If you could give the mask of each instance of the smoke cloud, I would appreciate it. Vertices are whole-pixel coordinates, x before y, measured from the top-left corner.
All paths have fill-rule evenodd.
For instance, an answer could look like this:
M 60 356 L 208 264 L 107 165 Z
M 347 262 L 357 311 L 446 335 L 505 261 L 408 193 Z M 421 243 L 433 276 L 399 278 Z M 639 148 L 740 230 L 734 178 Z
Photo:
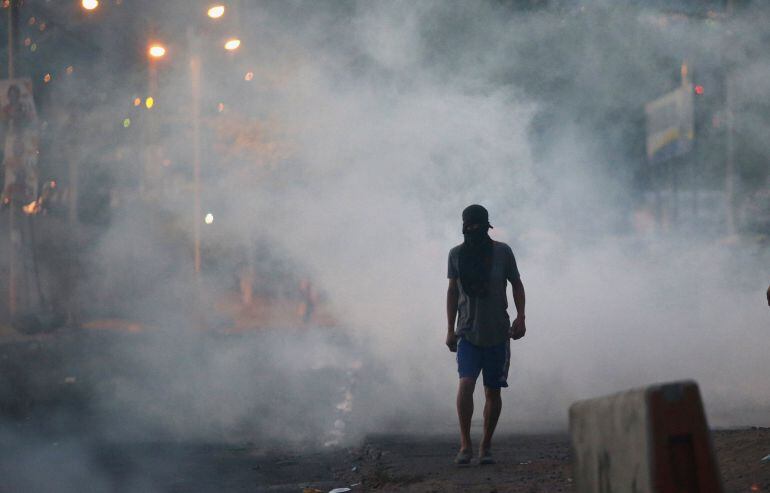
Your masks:
M 700 384 L 712 426 L 769 425 L 770 385 L 762 369 L 770 348 L 764 291 L 770 278 L 770 256 L 764 243 L 722 241 L 713 231 L 723 231 L 724 203 L 702 200 L 700 218 L 649 231 L 634 230 L 634 214 L 651 209 L 651 195 L 643 190 L 643 103 L 677 87 L 676 75 L 684 57 L 706 59 L 729 34 L 714 36 L 714 29 L 740 33 L 745 53 L 724 55 L 745 65 L 736 79 L 740 104 L 749 105 L 770 94 L 768 60 L 750 58 L 768 34 L 755 9 L 710 23 L 679 18 L 664 20 L 651 11 L 609 2 L 582 2 L 581 7 L 516 10 L 505 2 L 377 2 L 241 2 L 238 17 L 244 45 L 230 60 L 204 62 L 204 113 L 219 103 L 243 128 L 231 147 L 216 147 L 212 137 L 204 136 L 204 209 L 216 218 L 203 234 L 204 280 L 196 285 L 192 272 L 190 193 L 173 185 L 189 174 L 190 145 L 185 127 L 163 129 L 170 164 L 163 194 L 150 205 L 121 202 L 104 230 L 83 250 L 80 282 L 74 291 L 84 312 L 104 317 L 124 317 L 147 325 L 145 334 L 100 346 L 119 375 L 92 382 L 93 410 L 103 433 L 120 438 L 162 436 L 193 440 L 264 440 L 279 443 L 343 444 L 375 430 L 453 431 L 456 362 L 444 345 L 447 252 L 461 241 L 460 210 L 474 202 L 489 208 L 494 238 L 512 245 L 527 293 L 527 337 L 512 344 L 511 387 L 505 393 L 501 431 L 564 430 L 568 405 L 575 400 L 660 381 L 694 377 Z M 264 289 L 288 293 L 300 277 L 310 277 L 332 309 L 336 328 L 277 330 L 221 335 L 233 322 L 215 309 L 237 278 L 236 258 L 253 259 L 269 251 L 273 269 L 258 274 Z M 174 62 L 160 78 L 160 94 L 184 108 L 189 87 L 185 64 Z M 746 139 L 761 151 L 768 124 L 761 112 Z M 703 197 L 721 197 L 718 185 L 702 185 Z M 106 169 L 113 176 L 124 176 L 127 170 Z M 92 119 L 115 117 L 106 109 Z

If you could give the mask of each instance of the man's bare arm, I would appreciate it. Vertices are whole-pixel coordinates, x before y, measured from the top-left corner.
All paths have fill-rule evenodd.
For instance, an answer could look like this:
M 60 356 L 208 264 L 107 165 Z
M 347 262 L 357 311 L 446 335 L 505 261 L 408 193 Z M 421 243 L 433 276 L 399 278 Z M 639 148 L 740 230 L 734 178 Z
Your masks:
M 524 287 L 522 282 L 520 278 L 518 278 L 512 282 L 513 292 L 513 297 L 518 316 L 525 317 L 525 304 L 526 300 Z
M 450 351 L 455 352 L 457 347 L 457 339 L 455 333 L 455 328 L 458 305 L 459 293 L 459 289 L 456 279 L 450 279 L 447 291 L 447 300 L 446 304 L 447 316 L 447 330 L 446 343 L 450 350 Z
M 525 313 L 525 308 L 526 300 L 524 287 L 520 278 L 511 281 L 512 285 L 514 303 L 517 311 L 517 316 L 512 324 L 511 331 L 511 336 L 515 339 L 519 339 L 524 336 L 526 332 Z

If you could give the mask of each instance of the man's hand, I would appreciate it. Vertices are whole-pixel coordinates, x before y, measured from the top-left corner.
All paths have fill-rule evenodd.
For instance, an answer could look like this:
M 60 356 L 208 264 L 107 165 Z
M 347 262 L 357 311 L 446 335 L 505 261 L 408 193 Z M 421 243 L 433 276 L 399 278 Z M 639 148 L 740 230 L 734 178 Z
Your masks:
M 520 339 L 524 336 L 526 332 L 526 328 L 525 319 L 524 315 L 517 315 L 516 319 L 513 321 L 510 332 L 510 337 L 516 340 Z
M 452 352 L 456 352 L 457 350 L 458 339 L 456 333 L 455 335 L 454 330 L 449 330 L 447 333 L 446 340 L 446 344 L 450 351 Z

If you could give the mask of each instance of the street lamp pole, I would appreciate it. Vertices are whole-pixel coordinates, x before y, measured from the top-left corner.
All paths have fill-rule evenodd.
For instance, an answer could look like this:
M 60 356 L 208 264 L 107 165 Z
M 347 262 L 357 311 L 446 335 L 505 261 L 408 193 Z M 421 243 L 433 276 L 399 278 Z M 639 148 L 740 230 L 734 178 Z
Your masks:
M 144 103 L 145 110 L 149 112 L 146 117 L 146 123 L 143 127 L 145 146 L 145 158 L 144 171 L 142 175 L 142 193 L 147 197 L 153 197 L 157 190 L 156 182 L 158 177 L 159 155 L 157 117 L 152 109 L 158 98 L 158 65 L 166 54 L 166 48 L 161 44 L 153 42 L 148 49 L 148 69 L 147 92 Z
M 193 222 L 194 270 L 196 281 L 199 277 L 201 269 L 201 158 L 202 153 L 201 146 L 201 62 L 198 44 L 194 29 L 191 25 L 187 30 L 189 57 L 192 112 L 193 170 Z

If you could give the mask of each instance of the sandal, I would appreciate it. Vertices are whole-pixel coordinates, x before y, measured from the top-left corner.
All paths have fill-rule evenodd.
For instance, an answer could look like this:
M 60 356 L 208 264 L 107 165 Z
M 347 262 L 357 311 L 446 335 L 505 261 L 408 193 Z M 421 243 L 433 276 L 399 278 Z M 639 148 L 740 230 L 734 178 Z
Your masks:
M 486 449 L 486 451 L 481 452 L 479 456 L 479 464 L 482 465 L 488 465 L 495 464 L 495 460 L 494 460 L 490 451 Z
M 472 457 L 471 451 L 465 451 L 461 450 L 454 459 L 454 463 L 458 465 L 466 465 L 470 464 Z

